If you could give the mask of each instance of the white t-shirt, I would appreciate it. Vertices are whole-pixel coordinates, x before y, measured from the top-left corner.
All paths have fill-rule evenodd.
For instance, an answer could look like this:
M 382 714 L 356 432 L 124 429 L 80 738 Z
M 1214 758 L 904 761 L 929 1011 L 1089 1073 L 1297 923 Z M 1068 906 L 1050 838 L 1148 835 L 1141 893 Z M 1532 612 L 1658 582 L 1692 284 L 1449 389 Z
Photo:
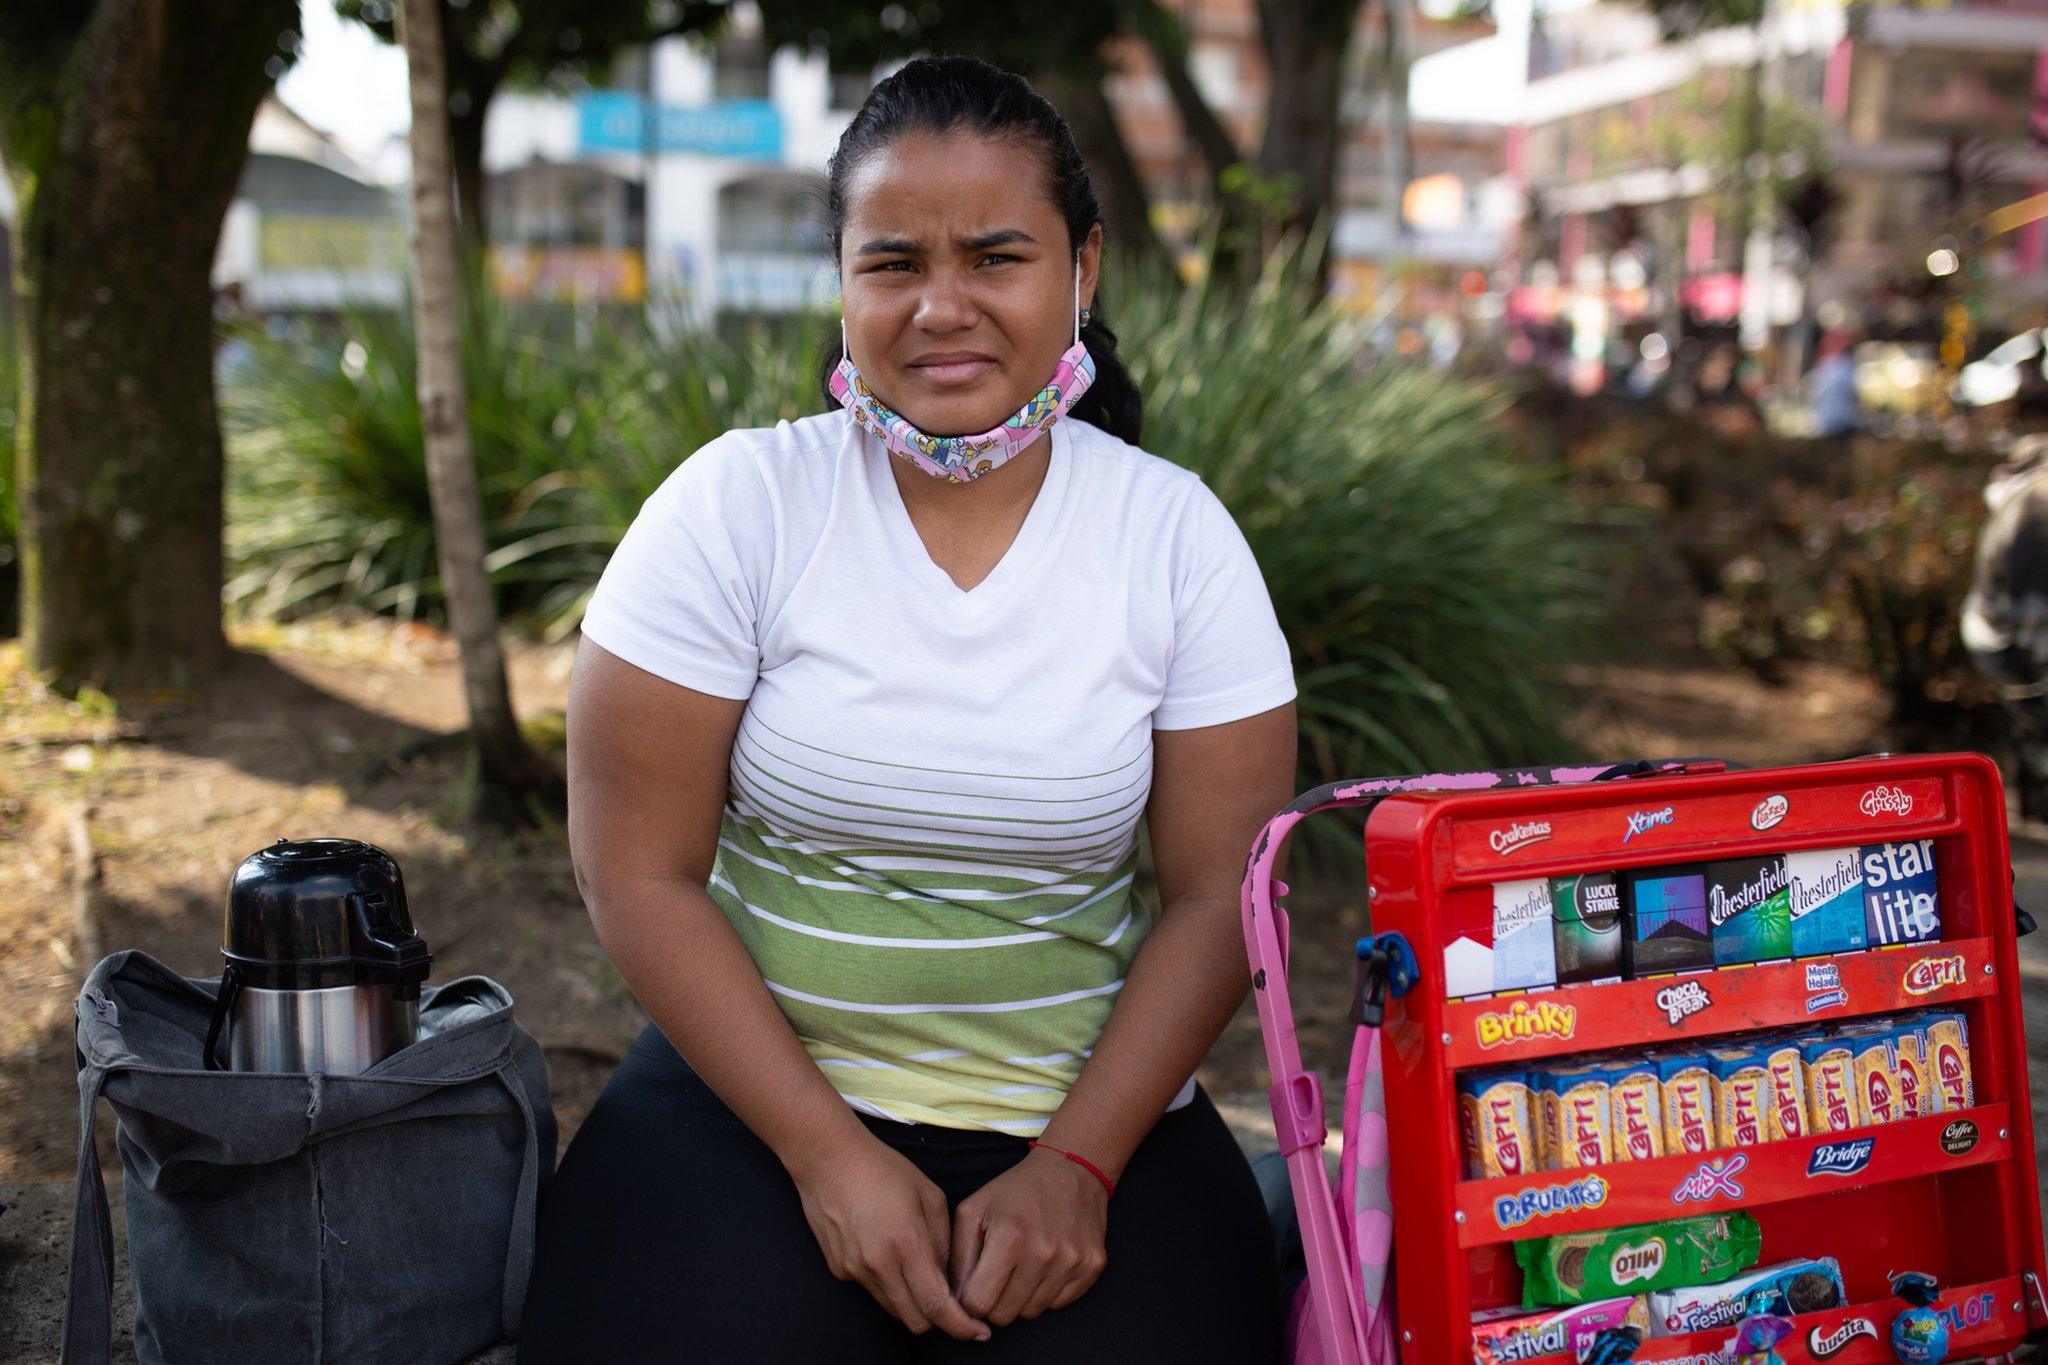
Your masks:
M 1091 1050 L 1150 921 L 1130 891 L 1138 823 L 1150 790 L 1153 730 L 1215 726 L 1277 707 L 1296 696 L 1288 651 L 1255 560 L 1228 512 L 1196 475 L 1069 416 L 1053 425 L 1047 475 L 1012 545 L 985 580 L 963 592 L 926 552 L 893 479 L 890 453 L 841 412 L 728 433 L 688 457 L 644 504 L 586 608 L 583 633 L 611 653 L 663 679 L 747 704 L 734 748 L 717 864 L 710 885 L 810 1053 L 855 1108 L 890 1118 L 1033 1135 L 1042 1129 Z

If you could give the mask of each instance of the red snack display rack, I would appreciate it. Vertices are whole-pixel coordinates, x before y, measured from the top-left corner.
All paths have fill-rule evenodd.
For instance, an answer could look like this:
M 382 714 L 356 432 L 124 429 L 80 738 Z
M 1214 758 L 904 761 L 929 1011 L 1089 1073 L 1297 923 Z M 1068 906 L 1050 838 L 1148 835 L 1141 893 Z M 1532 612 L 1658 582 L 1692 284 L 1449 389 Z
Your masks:
M 1753 1214 L 1764 1233 L 1764 1263 L 1829 1255 L 1839 1261 L 1848 1298 L 1842 1308 L 1796 1317 L 1797 1334 L 1778 1348 L 1786 1361 L 1862 1365 L 1891 1361 L 1889 1325 L 1904 1305 L 1891 1295 L 1890 1275 L 1910 1269 L 1937 1276 L 1953 1330 L 1952 1359 L 1998 1355 L 2048 1327 L 2042 1229 L 2027 1075 L 2003 791 L 1996 765 L 1979 755 L 1940 755 L 1476 792 L 1398 794 L 1378 802 L 1367 820 L 1365 847 L 1374 930 L 1405 935 L 1422 966 L 1419 985 L 1387 1005 L 1383 1038 L 1400 1348 L 1405 1365 L 1472 1360 L 1473 1313 L 1521 1303 L 1514 1241 L 1738 1208 Z M 1510 1064 L 1898 1013 L 1932 1006 L 1966 1016 L 1975 1094 L 1971 1108 L 1838 1133 L 1581 1169 L 1466 1179 L 1455 1089 L 1461 1073 Z M 1939 940 L 1643 979 L 1447 999 L 1444 955 L 1457 927 L 1491 916 L 1494 883 L 1904 841 L 1933 840 L 1941 916 Z M 1647 1339 L 1634 1358 L 1642 1362 L 1716 1359 L 1730 1331 Z M 1677 982 L 1697 983 L 1678 1010 L 1667 992 Z

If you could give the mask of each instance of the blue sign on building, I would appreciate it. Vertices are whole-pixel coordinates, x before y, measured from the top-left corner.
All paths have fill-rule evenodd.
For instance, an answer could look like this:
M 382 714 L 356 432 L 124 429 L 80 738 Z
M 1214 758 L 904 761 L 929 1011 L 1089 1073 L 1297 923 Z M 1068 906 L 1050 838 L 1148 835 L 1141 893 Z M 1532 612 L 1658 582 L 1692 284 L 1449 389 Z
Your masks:
M 768 101 L 729 101 L 703 107 L 657 106 L 652 134 L 655 151 L 683 152 L 779 163 L 782 151 L 782 130 L 779 112 Z M 584 153 L 645 152 L 649 139 L 645 100 L 636 92 L 609 90 L 578 95 L 579 150 Z

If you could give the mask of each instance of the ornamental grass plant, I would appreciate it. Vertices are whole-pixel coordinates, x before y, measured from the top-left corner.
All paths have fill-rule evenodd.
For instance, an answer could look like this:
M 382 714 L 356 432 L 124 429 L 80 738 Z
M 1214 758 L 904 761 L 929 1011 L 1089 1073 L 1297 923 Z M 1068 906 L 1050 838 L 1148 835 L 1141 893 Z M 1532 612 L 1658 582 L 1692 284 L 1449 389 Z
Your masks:
M 1472 768 L 1569 757 L 1556 671 L 1587 648 L 1593 581 L 1559 490 L 1510 459 L 1499 422 L 1504 390 L 1405 363 L 1371 363 L 1351 320 L 1326 306 L 1307 306 L 1288 261 L 1278 257 L 1250 289 L 1127 279 L 1104 300 L 1126 361 L 1145 392 L 1144 447 L 1197 470 L 1231 510 L 1258 557 L 1292 648 L 1301 696 L 1302 786 L 1345 776 Z M 473 434 L 493 578 L 507 626 L 559 639 L 572 633 L 607 558 L 646 497 L 678 462 L 722 431 L 820 411 L 816 360 L 837 319 L 827 314 L 712 331 L 509 305 L 474 289 L 466 337 Z M 442 612 L 413 375 L 409 311 L 355 311 L 332 340 L 311 344 L 259 338 L 227 402 L 231 429 L 231 603 L 277 616 L 338 607 L 430 619 Z

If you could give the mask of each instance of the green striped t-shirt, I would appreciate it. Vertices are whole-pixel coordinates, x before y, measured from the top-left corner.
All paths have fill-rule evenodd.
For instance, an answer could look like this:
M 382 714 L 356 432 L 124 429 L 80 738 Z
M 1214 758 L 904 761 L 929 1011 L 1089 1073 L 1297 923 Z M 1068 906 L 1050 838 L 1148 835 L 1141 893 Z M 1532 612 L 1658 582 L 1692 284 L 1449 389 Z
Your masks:
M 884 1118 L 1031 1135 L 1040 1132 L 1091 1055 L 1153 920 L 1132 889 L 1138 826 L 1152 792 L 1154 730 L 1214 725 L 1267 710 L 1294 697 L 1288 654 L 1255 562 L 1228 513 L 1196 476 L 1069 417 L 1055 426 L 1045 478 L 1017 536 L 989 577 L 965 593 L 930 559 L 900 497 L 886 450 L 839 413 L 724 436 L 690 457 L 647 502 L 606 570 L 583 624 L 595 644 L 675 683 L 747 702 L 730 758 L 728 793 L 710 887 L 807 1051 L 853 1108 Z

